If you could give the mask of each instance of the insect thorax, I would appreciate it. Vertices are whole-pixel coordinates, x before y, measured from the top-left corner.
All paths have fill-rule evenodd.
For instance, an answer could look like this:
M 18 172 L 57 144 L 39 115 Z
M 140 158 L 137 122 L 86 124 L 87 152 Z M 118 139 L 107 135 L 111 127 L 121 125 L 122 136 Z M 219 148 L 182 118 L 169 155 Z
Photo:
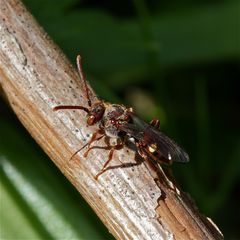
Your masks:
M 124 106 L 116 104 L 111 104 L 105 103 L 105 107 L 106 107 L 104 115 L 102 119 L 102 124 L 104 128 L 105 132 L 108 137 L 114 138 L 118 138 L 123 136 L 124 134 L 124 132 L 118 129 L 118 123 L 119 121 L 123 121 L 128 117 L 127 112 L 127 108 Z

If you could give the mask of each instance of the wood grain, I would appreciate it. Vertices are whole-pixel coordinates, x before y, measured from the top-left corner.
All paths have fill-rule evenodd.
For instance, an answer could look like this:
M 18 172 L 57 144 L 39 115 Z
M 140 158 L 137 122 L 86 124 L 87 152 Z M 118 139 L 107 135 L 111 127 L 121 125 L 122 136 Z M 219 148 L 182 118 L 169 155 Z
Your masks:
M 109 230 L 118 239 L 223 239 L 222 235 L 215 225 L 204 216 L 200 214 L 192 200 L 175 186 L 170 189 L 168 179 L 155 180 L 162 177 L 162 173 L 157 171 L 147 162 L 132 166 L 136 163 L 134 151 L 125 148 L 116 152 L 111 163 L 112 169 L 107 171 L 96 181 L 94 177 L 106 160 L 108 152 L 98 148 L 91 151 L 88 157 L 84 159 L 82 150 L 73 160 L 69 160 L 72 154 L 90 139 L 91 135 L 98 126 L 86 127 L 86 114 L 81 111 L 63 111 L 53 112 L 53 107 L 59 104 L 65 104 L 88 105 L 84 98 L 83 87 L 75 70 L 63 54 L 27 11 L 19 0 L 0 0 L 0 79 L 1 87 L 11 107 L 27 130 L 63 173 L 87 201 Z M 100 141 L 95 145 L 104 146 L 104 142 Z

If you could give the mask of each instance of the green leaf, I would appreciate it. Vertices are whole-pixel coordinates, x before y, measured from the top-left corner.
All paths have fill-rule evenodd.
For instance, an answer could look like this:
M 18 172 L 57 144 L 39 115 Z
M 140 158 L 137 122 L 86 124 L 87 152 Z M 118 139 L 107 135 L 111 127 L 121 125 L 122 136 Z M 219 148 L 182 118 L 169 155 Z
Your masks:
M 1 134 L 0 143 L 0 159 L 1 181 L 1 223 L 2 234 L 5 239 L 27 239 L 23 236 L 28 236 L 32 239 L 110 239 L 112 238 L 99 220 L 86 203 L 55 166 L 48 157 L 44 154 L 16 120 L 11 119 L 14 117 L 4 115 L 0 116 L 0 130 Z
M 31 223 L 30 219 L 27 218 L 25 214 L 16 202 L 12 197 L 12 196 L 9 192 L 8 185 L 3 182 L 2 179 L 2 172 L 1 175 L 0 190 L 1 196 L 1 200 L 0 213 L 1 219 L 0 223 L 1 225 L 0 238 L 3 239 L 42 239 L 40 235 L 36 229 L 32 227 L 32 223 Z M 14 219 L 14 223 L 16 224 L 13 224 L 13 218 Z

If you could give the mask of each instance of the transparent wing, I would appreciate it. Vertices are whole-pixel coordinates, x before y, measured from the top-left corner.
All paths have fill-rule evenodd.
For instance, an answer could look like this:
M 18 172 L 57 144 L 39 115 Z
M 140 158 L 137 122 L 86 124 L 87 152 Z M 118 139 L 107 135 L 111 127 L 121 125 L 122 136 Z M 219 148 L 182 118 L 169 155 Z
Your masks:
M 154 145 L 156 146 L 156 150 L 159 154 L 159 156 L 161 156 L 166 159 L 170 161 L 180 162 L 185 163 L 189 161 L 189 157 L 188 154 L 171 139 L 163 133 L 149 124 L 145 122 L 133 114 L 131 112 L 130 116 L 132 120 L 128 122 L 124 122 L 119 128 L 123 131 L 127 133 L 139 141 L 144 141 L 144 143 L 148 146 Z

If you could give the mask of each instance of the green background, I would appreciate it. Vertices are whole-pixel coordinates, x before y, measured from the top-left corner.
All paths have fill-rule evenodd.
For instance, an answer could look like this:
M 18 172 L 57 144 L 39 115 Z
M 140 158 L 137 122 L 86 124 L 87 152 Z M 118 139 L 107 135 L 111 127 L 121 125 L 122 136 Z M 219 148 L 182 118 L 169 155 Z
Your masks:
M 226 1 L 205 0 L 189 1 L 146 1 L 140 0 L 124 1 L 30 0 L 23 1 L 39 22 L 74 64 L 76 55 L 80 53 L 83 59 L 83 68 L 90 83 L 101 98 L 134 107 L 139 115 L 147 121 L 154 117 L 160 118 L 161 128 L 188 151 L 191 161 L 187 165 L 174 164 L 172 168 L 181 187 L 194 198 L 201 212 L 213 219 L 222 231 L 227 239 L 240 239 L 240 232 L 238 220 L 240 213 L 239 203 L 240 199 L 239 184 L 240 161 L 239 114 L 239 89 L 238 84 L 240 73 L 239 67 L 240 53 L 240 1 Z M 114 239 L 81 197 L 31 138 L 1 99 L 0 106 L 0 167 L 1 174 L 0 239 Z

